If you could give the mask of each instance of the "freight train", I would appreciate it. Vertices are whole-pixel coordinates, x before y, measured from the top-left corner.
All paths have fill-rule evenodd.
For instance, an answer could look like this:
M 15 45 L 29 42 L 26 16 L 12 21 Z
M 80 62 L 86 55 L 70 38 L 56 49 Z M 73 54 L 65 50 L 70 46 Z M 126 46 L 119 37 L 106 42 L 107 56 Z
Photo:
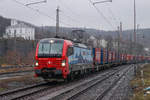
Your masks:
M 78 76 L 86 74 L 86 73 L 98 71 L 102 69 L 104 69 L 109 66 L 116 66 L 124 64 L 128 64 L 140 62 L 147 60 L 150 60 L 150 58 L 148 57 L 131 55 L 126 53 L 119 53 L 119 54 L 115 51 L 109 51 L 103 48 L 92 48 L 92 49 L 83 44 L 77 43 L 71 42 L 73 41 L 63 39 L 55 38 L 47 38 L 39 41 L 39 42 L 37 45 L 35 57 L 35 61 L 36 60 L 34 69 L 35 71 L 35 76 L 44 78 L 45 80 L 50 79 L 57 79 L 72 80 L 75 76 L 79 75 Z

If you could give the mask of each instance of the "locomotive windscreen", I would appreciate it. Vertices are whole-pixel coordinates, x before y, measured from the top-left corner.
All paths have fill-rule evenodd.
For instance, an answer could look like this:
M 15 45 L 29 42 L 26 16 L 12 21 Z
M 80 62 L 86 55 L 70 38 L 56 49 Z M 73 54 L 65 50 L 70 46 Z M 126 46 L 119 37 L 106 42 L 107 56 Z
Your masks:
M 50 40 L 52 41 L 47 41 L 41 42 L 39 43 L 38 54 L 39 59 L 40 57 L 43 58 L 47 58 L 58 57 L 62 57 L 63 46 L 63 42 L 62 41 L 58 41 Z

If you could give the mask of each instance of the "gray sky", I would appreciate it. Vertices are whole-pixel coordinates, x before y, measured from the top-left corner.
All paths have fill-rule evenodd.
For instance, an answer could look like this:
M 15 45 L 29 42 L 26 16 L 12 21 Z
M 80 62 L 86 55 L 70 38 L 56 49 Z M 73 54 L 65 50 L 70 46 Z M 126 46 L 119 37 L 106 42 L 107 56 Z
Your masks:
M 30 9 L 24 6 L 18 4 L 12 0 L 0 0 L 0 15 L 5 16 L 3 17 L 13 18 L 25 21 L 39 26 L 44 25 L 49 25 L 53 26 L 55 25 L 56 7 L 59 5 L 61 11 L 60 14 L 60 19 L 61 23 L 60 24 L 61 26 L 72 27 L 83 27 L 100 29 L 109 30 L 115 30 L 118 25 L 119 25 L 119 21 L 123 21 L 123 28 L 126 29 L 132 29 L 133 27 L 133 0 L 115 0 L 111 3 L 107 3 L 99 4 L 96 5 L 101 12 L 105 16 L 106 20 L 98 13 L 90 3 L 89 0 L 47 0 L 47 3 L 45 3 L 29 6 L 35 9 L 37 9 L 43 13 L 44 13 L 44 15 Z M 150 16 L 150 10 L 149 12 L 150 6 L 150 0 L 136 0 L 137 6 L 137 23 L 141 25 L 139 26 L 142 28 L 150 28 L 150 20 L 149 22 Z M 16 0 L 25 4 L 37 1 L 42 1 L 40 0 Z M 92 0 L 93 2 L 96 1 L 105 1 L 103 0 Z M 46 16 L 48 15 L 49 17 Z

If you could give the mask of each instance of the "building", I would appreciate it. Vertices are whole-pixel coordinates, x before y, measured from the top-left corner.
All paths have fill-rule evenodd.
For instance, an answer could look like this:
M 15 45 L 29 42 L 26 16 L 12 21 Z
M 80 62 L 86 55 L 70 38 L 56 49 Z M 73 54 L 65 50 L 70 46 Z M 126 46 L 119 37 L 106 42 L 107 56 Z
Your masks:
M 102 39 L 98 41 L 100 46 L 101 47 L 106 48 L 107 47 L 107 43 L 109 43 L 104 39 Z
M 88 41 L 92 46 L 93 44 L 93 47 L 106 48 L 107 47 L 107 43 L 108 43 L 105 39 L 101 38 L 102 39 L 97 38 L 92 35 L 91 35 L 88 40 Z
M 6 38 L 19 37 L 23 38 L 27 40 L 34 40 L 35 38 L 35 30 L 34 26 L 28 23 L 21 21 L 17 21 L 19 20 L 12 19 L 11 22 L 11 26 L 8 26 L 6 29 L 5 33 L 3 37 Z

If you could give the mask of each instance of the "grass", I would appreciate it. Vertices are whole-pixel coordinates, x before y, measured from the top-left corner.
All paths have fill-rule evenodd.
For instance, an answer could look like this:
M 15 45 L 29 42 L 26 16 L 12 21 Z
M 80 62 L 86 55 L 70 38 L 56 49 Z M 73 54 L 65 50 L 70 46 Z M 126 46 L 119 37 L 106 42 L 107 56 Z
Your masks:
M 138 71 L 136 77 L 131 81 L 131 85 L 133 89 L 133 98 L 132 96 L 131 100 L 150 100 L 150 94 L 145 94 L 146 91 L 144 91 L 144 87 L 145 88 L 150 86 L 150 64 L 148 64 L 146 65 Z M 141 77 L 141 70 L 143 70 L 143 73 L 144 85 Z
M 4 88 L 0 88 L 0 91 L 4 91 L 5 89 Z

